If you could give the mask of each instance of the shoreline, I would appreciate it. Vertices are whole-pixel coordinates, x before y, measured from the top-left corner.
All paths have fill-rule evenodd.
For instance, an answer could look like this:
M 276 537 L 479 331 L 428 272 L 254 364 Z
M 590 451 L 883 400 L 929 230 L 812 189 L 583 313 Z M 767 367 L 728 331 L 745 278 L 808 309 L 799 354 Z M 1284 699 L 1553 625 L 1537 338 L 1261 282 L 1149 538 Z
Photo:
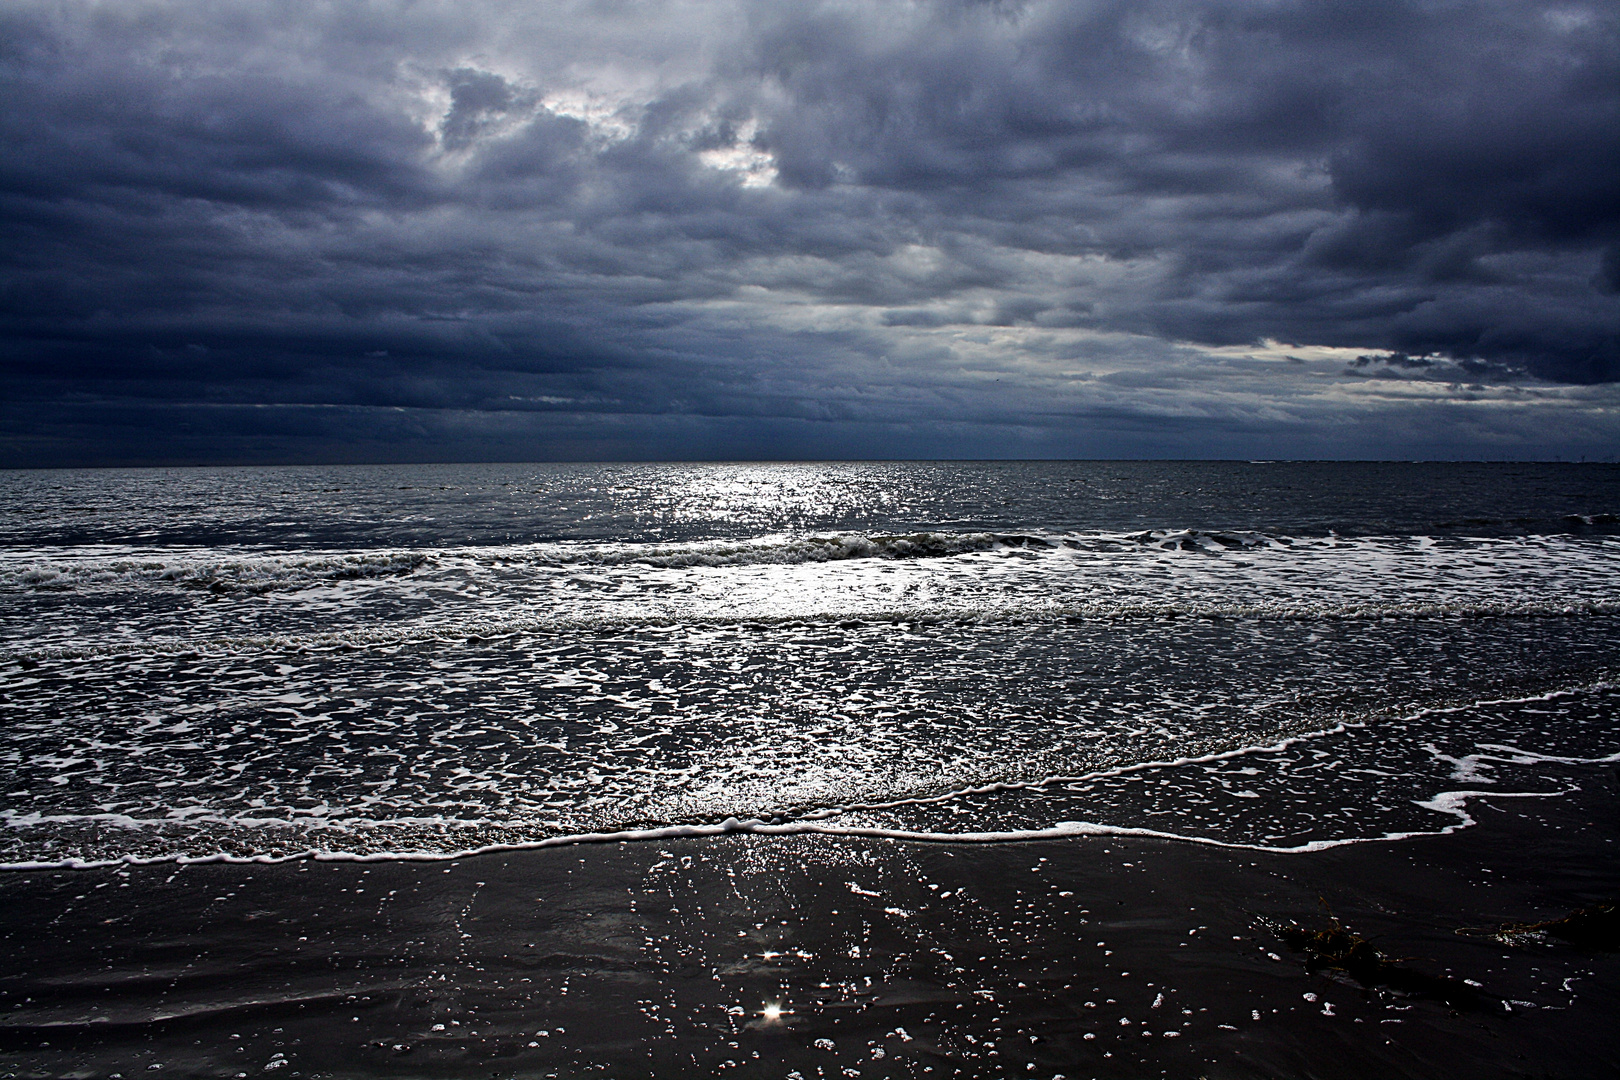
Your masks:
M 213 864 L 247 866 L 308 862 L 333 863 L 449 862 L 548 849 L 741 836 L 816 836 L 855 839 L 901 841 L 914 844 L 975 846 L 1024 843 L 1089 837 L 1152 840 L 1269 855 L 1311 854 L 1354 845 L 1392 843 L 1422 838 L 1449 836 L 1478 824 L 1465 808 L 1474 799 L 1556 799 L 1576 793 L 1577 788 L 1546 792 L 1503 792 L 1471 789 L 1441 792 L 1417 805 L 1460 819 L 1442 828 L 1308 842 L 1287 848 L 1218 840 L 1144 828 L 1085 822 L 1063 822 L 1049 828 L 999 832 L 933 833 L 878 827 L 822 825 L 820 820 L 869 808 L 860 806 L 824 811 L 787 823 L 730 818 L 713 825 L 678 825 L 639 830 L 562 835 L 530 841 L 517 841 L 443 852 L 357 852 L 307 851 L 284 855 L 232 855 L 224 852 L 201 856 L 124 856 L 108 860 L 0 863 L 0 873 L 23 872 L 112 870 L 122 867 L 200 866 Z M 1064 783 L 1066 778 L 1028 784 L 997 784 L 951 792 L 945 796 L 878 804 L 883 807 L 945 801 L 958 795 L 1040 788 L 1043 783 Z M 1123 773 L 1164 764 L 1156 762 L 1117 771 Z M 1618 755 L 1590 762 L 1603 765 L 1620 759 Z M 1213 755 L 1202 760 L 1213 760 L 1237 755 Z
M 0 946 L 0 1075 L 39 1076 L 124 1074 L 330 1076 L 1035 1076 L 1590 1077 L 1620 1070 L 1620 1036 L 1608 1021 L 1620 1006 L 1620 957 L 1553 944 L 1511 948 L 1455 929 L 1548 919 L 1620 895 L 1620 784 L 1611 766 L 1581 768 L 1579 790 L 1558 800 L 1474 796 L 1475 828 L 1291 854 L 1117 834 L 977 843 L 761 832 L 545 846 L 449 858 L 170 863 L 0 872 L 7 924 Z M 1344 924 L 1423 974 L 1478 983 L 1480 1007 L 1460 1009 L 1432 997 L 1399 997 L 1330 971 L 1313 973 L 1261 920 L 1327 926 L 1318 896 Z
M 927 844 L 998 844 L 1087 837 L 1131 837 L 1271 854 L 1300 854 L 1362 844 L 1387 843 L 1463 832 L 1476 824 L 1468 805 L 1478 799 L 1556 799 L 1574 793 L 1573 787 L 1550 791 L 1509 791 L 1469 788 L 1436 791 L 1411 803 L 1452 820 L 1431 828 L 1404 829 L 1286 845 L 1264 844 L 1094 821 L 1066 820 L 1047 827 L 971 832 L 943 832 L 864 824 L 827 824 L 843 816 L 941 804 L 983 795 L 1039 793 L 1045 789 L 1238 760 L 1255 755 L 1265 755 L 1367 728 L 1366 722 L 1341 721 L 1324 728 L 1285 735 L 1272 740 L 1202 754 L 1134 762 L 1072 776 L 1052 776 L 1030 781 L 1002 781 L 887 801 L 848 804 L 807 812 L 788 820 L 728 817 L 721 821 L 550 835 L 530 839 L 504 840 L 436 850 L 343 851 L 306 848 L 243 855 L 220 851 L 197 855 L 128 853 L 105 859 L 22 860 L 0 863 L 0 873 L 107 870 L 128 867 L 222 864 L 251 866 L 302 862 L 441 862 L 554 848 L 706 838 L 737 834 L 765 836 L 813 835 L 895 840 Z M 1523 705 L 1611 690 L 1615 684 L 1606 677 L 1523 695 L 1429 705 L 1398 717 L 1399 722 L 1502 705 Z M 1510 747 L 1501 749 L 1517 764 L 1540 762 L 1582 769 L 1620 764 L 1620 753 L 1589 757 L 1557 756 Z M 136 820 L 112 813 L 92 819 L 106 827 L 165 827 L 168 819 Z M 285 819 L 222 819 L 212 823 L 226 827 L 301 827 Z M 389 824 L 445 829 L 444 819 L 393 821 Z M 6 815 L 8 825 L 50 823 L 56 819 Z M 463 836 L 476 836 L 483 825 L 457 825 Z M 1452 774 L 1453 781 L 1479 780 L 1470 770 Z M 339 824 L 332 832 L 352 831 L 352 827 Z

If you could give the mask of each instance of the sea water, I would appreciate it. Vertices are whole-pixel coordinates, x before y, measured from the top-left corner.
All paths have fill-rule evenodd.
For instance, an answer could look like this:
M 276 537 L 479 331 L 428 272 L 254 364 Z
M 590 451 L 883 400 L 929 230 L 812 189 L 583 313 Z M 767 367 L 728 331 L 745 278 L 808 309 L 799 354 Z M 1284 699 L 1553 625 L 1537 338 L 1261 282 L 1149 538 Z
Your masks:
M 428 857 L 613 834 L 822 831 L 972 840 L 1115 831 L 1286 851 L 1466 827 L 1472 797 L 1559 798 L 1620 758 L 1616 649 L 1620 639 L 1620 467 L 1599 465 L 1011 462 L 405 466 L 9 472 L 0 474 L 0 864 L 76 866 L 117 860 Z

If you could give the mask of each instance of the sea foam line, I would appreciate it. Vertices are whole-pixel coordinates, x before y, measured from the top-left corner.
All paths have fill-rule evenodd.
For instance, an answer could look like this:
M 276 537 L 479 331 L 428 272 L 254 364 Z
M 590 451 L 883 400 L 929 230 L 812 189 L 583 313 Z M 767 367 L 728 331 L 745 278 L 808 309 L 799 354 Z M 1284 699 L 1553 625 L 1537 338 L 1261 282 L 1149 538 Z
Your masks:
M 1275 854 L 1312 853 L 1350 845 L 1448 835 L 1478 823 L 1465 809 L 1469 798 L 1555 798 L 1578 792 L 1579 786 L 1552 792 L 1497 792 L 1472 790 L 1444 792 L 1416 804 L 1460 819 L 1439 829 L 1394 832 L 1373 836 L 1310 841 L 1302 845 L 1279 847 L 1230 841 L 1143 828 L 1079 821 L 1061 822 L 1048 828 L 991 832 L 943 833 L 864 826 L 839 826 L 808 820 L 780 823 L 730 818 L 715 824 L 689 824 L 646 829 L 574 834 L 532 840 L 489 844 L 447 852 L 394 852 L 356 853 L 309 850 L 291 854 L 241 856 L 219 853 L 203 856 L 126 856 L 105 860 L 20 861 L 0 864 L 0 871 L 89 870 L 125 865 L 273 864 L 307 859 L 323 862 L 438 862 L 486 855 L 580 845 L 743 835 L 782 836 L 807 834 L 945 844 L 991 844 L 1096 836 L 1165 840 L 1212 847 Z
M 1080 821 L 1061 822 L 1043 829 L 947 833 L 825 823 L 830 819 L 848 813 L 944 802 L 967 795 L 1034 789 L 1052 785 L 1093 781 L 1158 769 L 1210 763 L 1266 753 L 1367 726 L 1366 722 L 1343 722 L 1321 730 L 1289 736 L 1281 740 L 1203 755 L 1132 763 L 1073 777 L 1053 776 L 1040 781 L 1002 782 L 879 803 L 853 803 L 819 809 L 787 823 L 729 817 L 721 822 L 571 834 L 482 845 L 442 852 L 336 852 L 313 849 L 284 854 L 123 856 L 104 860 L 63 859 L 0 863 L 0 871 L 85 870 L 120 866 L 280 863 L 300 860 L 370 862 L 409 861 L 436 862 L 490 854 L 587 844 L 712 837 L 741 834 L 776 836 L 811 834 L 940 843 L 986 844 L 1097 836 L 1154 839 L 1273 854 L 1305 854 L 1349 845 L 1449 835 L 1478 824 L 1466 808 L 1472 798 L 1559 798 L 1582 790 L 1577 784 L 1552 792 L 1516 792 L 1469 789 L 1445 791 L 1413 804 L 1458 819 L 1442 828 L 1313 841 L 1286 847 L 1238 842 L 1145 828 Z M 1525 696 L 1476 700 L 1468 703 L 1425 707 L 1395 719 L 1409 723 L 1425 716 L 1507 705 L 1521 705 L 1613 689 L 1616 683 L 1602 680 Z M 1620 764 L 1620 752 L 1593 758 L 1547 755 L 1498 744 L 1480 744 L 1479 749 L 1509 752 L 1522 761 L 1579 765 Z M 321 825 L 347 832 L 343 819 L 321 819 Z M 242 824 L 242 819 L 218 819 L 217 824 Z M 170 819 L 155 819 L 151 824 L 174 824 Z M 422 823 L 422 818 L 388 824 Z

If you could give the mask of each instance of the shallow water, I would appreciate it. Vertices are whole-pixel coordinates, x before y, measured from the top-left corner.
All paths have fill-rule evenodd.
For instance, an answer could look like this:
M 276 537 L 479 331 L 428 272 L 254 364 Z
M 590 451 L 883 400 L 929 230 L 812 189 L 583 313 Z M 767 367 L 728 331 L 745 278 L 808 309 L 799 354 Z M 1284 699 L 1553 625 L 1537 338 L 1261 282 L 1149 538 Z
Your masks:
M 1289 849 L 1466 826 L 1468 791 L 1555 798 L 1581 766 L 1620 754 L 1611 681 L 1620 628 L 1620 470 L 1614 467 L 1216 463 L 886 463 L 809 465 L 483 466 L 0 473 L 0 651 L 5 657 L 1 862 L 28 865 L 177 857 L 424 856 L 627 830 L 812 829 L 951 836 L 1136 829 L 1217 843 Z

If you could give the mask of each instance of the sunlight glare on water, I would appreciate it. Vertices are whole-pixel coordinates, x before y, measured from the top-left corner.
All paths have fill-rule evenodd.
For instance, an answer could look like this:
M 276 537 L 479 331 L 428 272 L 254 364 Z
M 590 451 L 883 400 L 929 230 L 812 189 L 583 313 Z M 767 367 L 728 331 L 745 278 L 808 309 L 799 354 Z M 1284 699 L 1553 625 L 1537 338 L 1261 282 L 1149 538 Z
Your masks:
M 1617 749 L 1601 720 L 1620 610 L 1619 471 L 1508 467 L 1492 471 L 1123 463 L 838 463 L 818 465 L 513 466 L 8 474 L 0 524 L 0 633 L 10 674 L 0 712 L 9 729 L 0 859 L 20 863 L 180 854 L 433 853 L 614 831 L 717 827 L 730 820 L 769 826 L 1012 835 L 1077 823 L 1279 847 L 1457 825 L 1452 761 L 1479 761 L 1471 776 L 1533 791 L 1556 790 L 1571 762 L 1602 760 Z

